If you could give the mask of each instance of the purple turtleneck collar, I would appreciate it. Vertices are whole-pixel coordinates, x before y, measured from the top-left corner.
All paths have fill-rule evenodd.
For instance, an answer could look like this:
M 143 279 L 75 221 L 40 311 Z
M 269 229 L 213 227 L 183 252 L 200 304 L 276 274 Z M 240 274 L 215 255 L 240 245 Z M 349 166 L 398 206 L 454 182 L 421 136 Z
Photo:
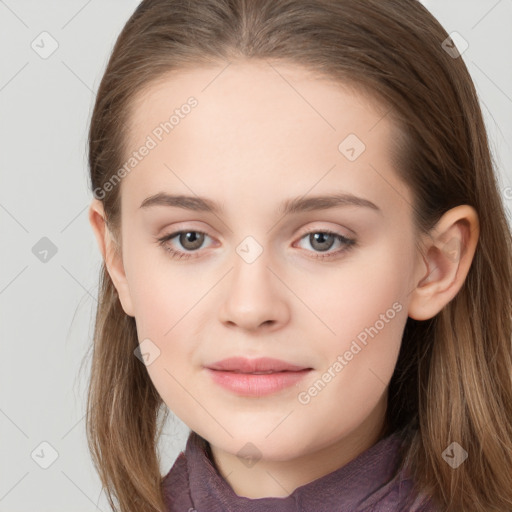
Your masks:
M 163 484 L 164 498 L 168 512 L 261 512 L 265 511 L 284 512 L 436 512 L 433 507 L 419 498 L 415 499 L 412 488 L 412 482 L 400 467 L 402 438 L 401 432 L 395 432 L 382 439 L 344 466 L 311 482 L 296 488 L 288 497 L 271 497 L 254 499 L 238 496 L 218 471 L 211 460 L 207 442 L 192 430 L 187 440 L 185 452 L 181 452 L 168 474 L 164 477 Z

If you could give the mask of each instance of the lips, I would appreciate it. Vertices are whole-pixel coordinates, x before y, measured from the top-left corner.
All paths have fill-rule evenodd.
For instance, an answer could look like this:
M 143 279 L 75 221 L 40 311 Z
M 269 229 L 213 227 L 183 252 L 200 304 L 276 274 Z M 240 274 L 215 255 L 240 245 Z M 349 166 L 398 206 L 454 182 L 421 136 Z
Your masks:
M 308 367 L 295 365 L 279 359 L 263 357 L 265 358 L 250 359 L 242 357 L 232 357 L 221 360 L 207 366 L 210 370 L 228 371 L 237 373 L 254 374 L 266 374 L 282 372 L 295 372 L 312 368 Z
M 212 363 L 204 369 L 215 384 L 234 394 L 244 397 L 262 398 L 285 390 L 298 385 L 312 370 L 312 368 L 293 364 L 282 360 L 271 358 L 264 358 L 250 359 L 242 357 L 233 357 Z

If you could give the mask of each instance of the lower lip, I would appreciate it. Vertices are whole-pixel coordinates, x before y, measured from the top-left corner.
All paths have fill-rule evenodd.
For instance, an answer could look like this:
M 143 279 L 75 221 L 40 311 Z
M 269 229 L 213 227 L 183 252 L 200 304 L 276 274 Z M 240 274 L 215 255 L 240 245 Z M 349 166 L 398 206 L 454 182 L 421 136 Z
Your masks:
M 214 381 L 222 387 L 239 395 L 246 396 L 263 396 L 271 394 L 294 385 L 304 378 L 312 369 L 307 369 L 299 371 L 294 371 L 278 372 L 270 374 L 246 374 L 227 371 L 214 370 L 207 368 L 208 372 Z

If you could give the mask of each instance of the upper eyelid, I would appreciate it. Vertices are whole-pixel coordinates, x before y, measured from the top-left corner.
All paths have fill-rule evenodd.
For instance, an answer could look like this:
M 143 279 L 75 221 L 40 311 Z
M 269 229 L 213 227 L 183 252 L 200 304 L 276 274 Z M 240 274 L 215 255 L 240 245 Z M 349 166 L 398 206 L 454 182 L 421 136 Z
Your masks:
M 312 233 L 329 233 L 333 235 L 347 240 L 353 241 L 356 239 L 351 235 L 347 236 L 339 232 L 333 228 L 321 228 L 314 227 L 301 231 L 298 237 L 299 242 L 306 236 Z M 180 228 L 182 229 L 173 230 L 170 233 L 157 238 L 160 240 L 165 239 L 168 241 L 174 239 L 179 235 L 184 233 L 191 232 L 199 233 L 213 239 L 213 237 L 206 232 L 199 229 L 189 228 Z M 190 251 L 193 252 L 198 252 L 196 251 Z
M 352 229 L 347 226 L 330 227 L 313 225 L 313 227 L 298 230 L 303 234 L 309 233 L 312 231 L 318 232 L 327 231 L 335 232 L 341 236 L 348 238 L 356 237 L 357 233 Z M 202 233 L 211 236 L 207 231 L 208 228 L 203 229 L 190 226 L 190 221 L 184 221 L 177 224 L 173 229 L 169 231 L 169 234 L 176 234 L 185 231 L 190 231 Z M 312 224 L 325 222 L 336 223 L 332 221 L 324 220 L 326 221 L 312 221 L 307 224 Z M 348 231 L 346 235 L 342 233 L 338 233 L 339 229 Z M 165 232 L 165 228 L 161 230 Z M 199 222 L 203 225 L 205 223 Z M 217 231 L 214 228 L 213 231 Z

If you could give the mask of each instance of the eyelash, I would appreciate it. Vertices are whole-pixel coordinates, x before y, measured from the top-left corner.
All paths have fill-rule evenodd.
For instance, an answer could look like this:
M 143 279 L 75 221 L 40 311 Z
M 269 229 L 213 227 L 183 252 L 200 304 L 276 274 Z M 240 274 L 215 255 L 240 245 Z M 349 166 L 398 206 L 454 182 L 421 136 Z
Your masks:
M 302 235 L 300 240 L 311 234 L 322 233 L 320 234 L 334 235 L 336 239 L 346 245 L 342 248 L 334 252 L 323 254 L 321 253 L 313 258 L 322 260 L 335 258 L 343 253 L 346 253 L 356 245 L 356 240 L 345 237 L 333 231 L 327 230 L 312 230 Z M 181 251 L 177 251 L 165 243 L 178 235 L 189 232 L 207 235 L 206 233 L 195 230 L 181 230 L 157 239 L 158 245 L 162 246 L 164 250 L 168 252 L 173 259 L 188 259 L 196 257 L 197 250 L 189 253 Z

